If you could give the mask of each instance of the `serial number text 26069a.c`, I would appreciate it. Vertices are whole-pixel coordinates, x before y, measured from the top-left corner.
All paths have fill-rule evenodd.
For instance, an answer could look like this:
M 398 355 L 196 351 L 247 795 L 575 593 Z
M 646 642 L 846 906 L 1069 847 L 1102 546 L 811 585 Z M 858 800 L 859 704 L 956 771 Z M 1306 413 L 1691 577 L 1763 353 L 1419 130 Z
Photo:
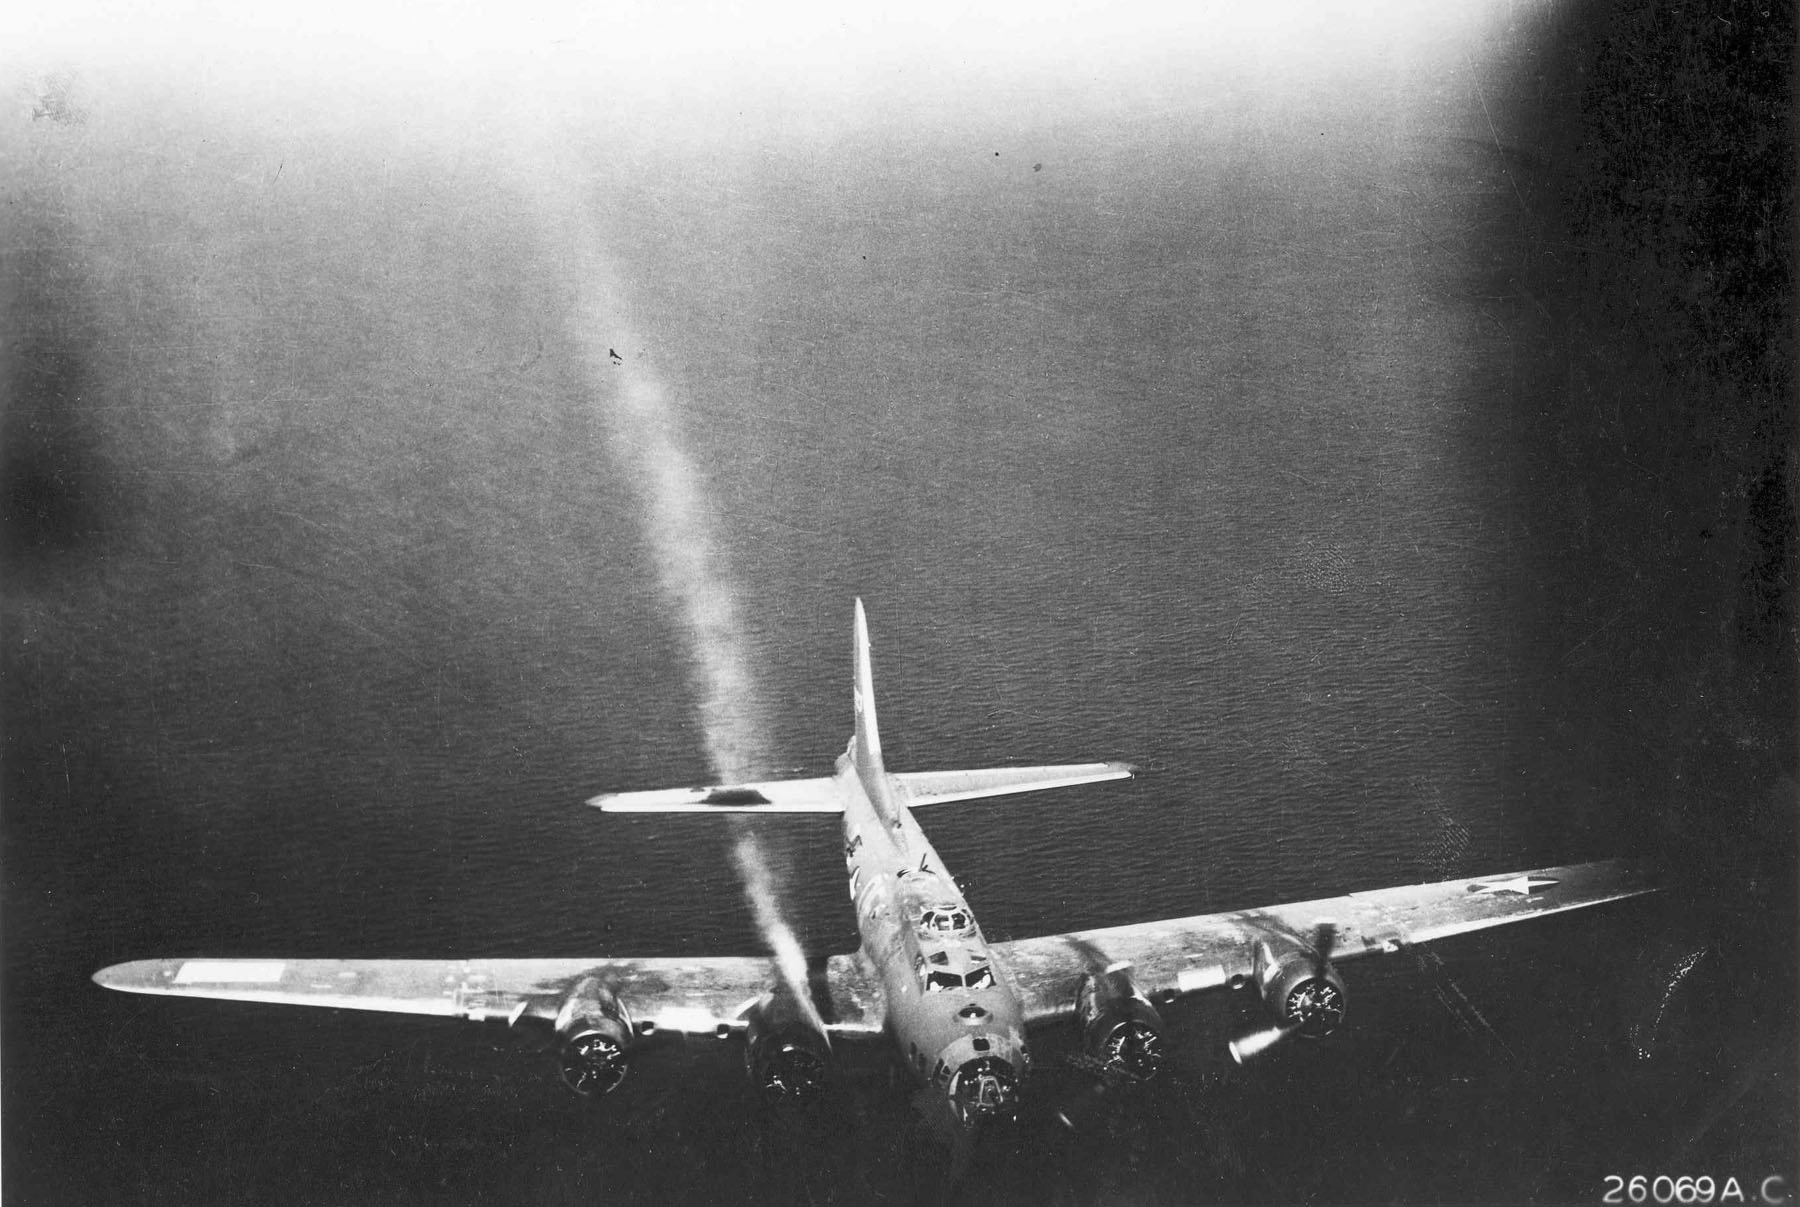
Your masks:
M 1708 1175 L 1690 1176 L 1609 1174 L 1604 1177 L 1606 1189 L 1601 1201 L 1606 1204 L 1698 1204 L 1759 1202 L 1770 1205 L 1787 1204 L 1792 1198 L 1787 1179 L 1778 1175 L 1744 1181 L 1734 1176 L 1718 1179 Z

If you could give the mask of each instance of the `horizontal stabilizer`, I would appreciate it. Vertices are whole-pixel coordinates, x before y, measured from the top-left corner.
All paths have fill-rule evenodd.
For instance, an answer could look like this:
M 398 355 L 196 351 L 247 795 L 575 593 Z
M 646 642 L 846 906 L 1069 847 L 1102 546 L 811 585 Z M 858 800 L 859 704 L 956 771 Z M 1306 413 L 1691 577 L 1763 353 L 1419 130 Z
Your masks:
M 1119 762 L 895 774 L 891 777 L 904 787 L 909 804 L 916 806 L 944 803 L 1128 778 L 1136 771 L 1131 764 Z
M 587 803 L 604 811 L 617 812 L 765 812 L 842 813 L 843 805 L 840 791 L 832 778 L 809 778 L 728 785 L 719 785 L 605 794 L 590 799 Z

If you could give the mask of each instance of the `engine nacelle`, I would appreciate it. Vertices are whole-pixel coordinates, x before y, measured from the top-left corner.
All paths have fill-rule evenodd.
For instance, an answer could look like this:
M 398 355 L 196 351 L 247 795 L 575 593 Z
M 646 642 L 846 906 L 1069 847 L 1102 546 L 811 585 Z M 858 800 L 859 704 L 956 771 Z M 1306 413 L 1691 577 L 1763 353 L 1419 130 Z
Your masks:
M 1263 996 L 1278 1026 L 1306 1037 L 1317 1038 L 1331 1034 L 1341 1025 L 1346 1003 L 1345 984 L 1331 964 L 1314 953 L 1296 945 L 1278 949 L 1265 942 L 1258 949 L 1257 977 Z
M 1144 1081 L 1154 1077 L 1163 1065 L 1162 1022 L 1157 1011 L 1127 975 L 1126 966 L 1117 965 L 1102 972 L 1086 974 L 1077 992 L 1076 1014 L 1085 1053 L 1108 1071 Z
M 554 1022 L 560 1040 L 559 1061 L 562 1079 L 571 1090 L 583 1096 L 608 1093 L 617 1088 L 627 1073 L 633 1034 L 632 1022 L 624 1006 L 596 977 L 588 977 L 579 982 L 564 1000 Z
M 767 994 L 749 1010 L 746 1049 L 746 1072 L 771 1104 L 805 1104 L 817 1102 L 823 1095 L 829 1074 L 831 1055 L 829 1039 L 815 1011 L 805 1010 L 788 992 L 778 991 Z

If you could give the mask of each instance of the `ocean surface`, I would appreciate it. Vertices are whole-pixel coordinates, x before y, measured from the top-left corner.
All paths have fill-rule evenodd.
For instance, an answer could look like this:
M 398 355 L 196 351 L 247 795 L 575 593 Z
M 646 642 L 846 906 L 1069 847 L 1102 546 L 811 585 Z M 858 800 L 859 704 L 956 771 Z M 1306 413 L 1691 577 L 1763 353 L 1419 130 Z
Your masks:
M 1060 85 L 803 118 L 774 103 L 698 133 L 600 111 L 548 135 L 503 112 L 417 139 L 402 116 L 277 121 L 182 90 L 94 90 L 79 121 L 8 117 L 6 166 L 5 1185 L 8 1202 L 1596 1201 L 1614 1172 L 1794 1177 L 1791 636 L 1780 599 L 1759 613 L 1767 432 L 1733 417 L 1697 436 L 1689 399 L 1757 389 L 1737 370 L 1681 369 L 1618 303 L 1627 269 L 1578 256 L 1567 207 L 1598 176 L 1542 79 L 1557 63 L 1518 25 L 1444 58 L 1399 56 L 1292 91 L 1162 63 L 1125 89 Z M 730 1058 L 699 1050 L 650 1056 L 611 1099 L 583 1105 L 502 1029 L 105 995 L 86 979 L 103 964 L 157 955 L 394 956 L 761 953 L 724 827 L 700 818 L 603 816 L 581 804 L 593 792 L 826 772 L 850 732 L 850 609 L 868 606 L 884 747 L 895 770 L 1125 758 L 1134 781 L 934 810 L 924 823 L 996 939 L 1622 854 L 1674 859 L 1701 895 L 1356 972 L 1344 1042 L 1242 1074 L 1221 1059 L 1225 1011 L 1175 1022 L 1173 1077 L 1071 1139 L 1029 1121 L 951 1184 L 883 1072 L 849 1076 L 830 1119 L 801 1129 L 761 1118 Z M 794 929 L 814 955 L 855 946 L 832 821 L 796 816 L 757 823 Z

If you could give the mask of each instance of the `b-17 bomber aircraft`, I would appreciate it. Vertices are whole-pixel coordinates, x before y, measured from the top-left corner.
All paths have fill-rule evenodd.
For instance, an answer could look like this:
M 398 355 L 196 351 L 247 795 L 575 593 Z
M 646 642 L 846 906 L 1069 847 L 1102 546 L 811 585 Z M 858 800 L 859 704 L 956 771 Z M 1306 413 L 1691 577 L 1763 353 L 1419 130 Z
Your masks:
M 774 1100 L 818 1100 L 839 1045 L 887 1042 L 920 1084 L 920 1100 L 945 1108 L 953 1134 L 1014 1113 L 1031 1063 L 1030 1037 L 1045 1028 L 1067 1027 L 1099 1076 L 1127 1083 L 1155 1075 L 1163 1059 L 1161 1010 L 1178 1000 L 1228 987 L 1255 991 L 1266 1023 L 1229 1044 L 1240 1063 L 1291 1037 L 1325 1037 L 1343 1021 L 1347 991 L 1335 965 L 1459 934 L 1627 898 L 1656 890 L 1646 872 L 1615 860 L 1360 892 L 1321 900 L 1006 941 L 986 939 L 967 901 L 913 816 L 916 807 L 1123 778 L 1134 770 L 1123 762 L 896 774 L 885 769 L 878 733 L 866 620 L 860 599 L 855 611 L 854 734 L 830 777 L 601 795 L 588 803 L 610 812 L 841 813 L 849 892 L 861 936 L 860 951 L 828 957 L 819 972 L 793 974 L 775 957 L 468 959 L 158 959 L 118 964 L 94 974 L 99 985 L 129 992 L 534 1023 L 554 1029 L 565 1083 L 582 1095 L 611 1092 L 622 1082 L 634 1049 L 655 1033 L 741 1039 L 750 1076 Z

